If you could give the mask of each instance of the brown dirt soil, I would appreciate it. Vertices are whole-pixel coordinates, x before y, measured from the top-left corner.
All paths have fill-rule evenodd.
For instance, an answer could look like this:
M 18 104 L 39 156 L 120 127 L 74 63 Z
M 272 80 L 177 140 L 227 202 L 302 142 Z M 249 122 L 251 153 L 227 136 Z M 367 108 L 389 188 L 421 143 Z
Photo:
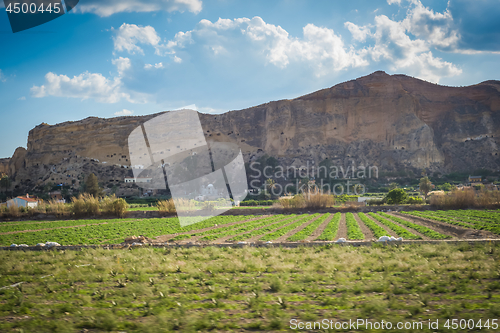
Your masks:
M 256 217 L 249 219 L 244 220 L 230 223 L 201 229 L 187 232 L 171 234 L 167 235 L 158 236 L 154 239 L 154 243 L 163 243 L 179 235 L 190 234 L 212 230 L 233 225 L 241 224 L 258 219 L 261 219 L 269 217 L 271 215 L 261 215 Z M 177 242 L 175 243 L 181 243 L 192 242 L 203 236 L 196 236 L 188 239 Z
M 290 231 L 284 235 L 273 241 L 274 242 L 283 242 L 296 233 L 302 230 L 310 224 L 312 223 L 323 215 L 324 214 L 322 214 L 318 216 L 312 219 L 311 219 L 305 223 L 304 223 L 298 227 Z
M 361 229 L 365 237 L 365 239 L 363 240 L 367 241 L 376 240 L 376 239 L 373 233 L 361 220 L 357 214 L 358 213 L 353 213 L 354 217 Z
M 347 239 L 347 230 L 345 217 L 345 213 L 342 213 L 341 216 L 339 223 L 339 226 L 336 237 L 333 240 L 335 241 L 341 238 Z
M 321 235 L 326 227 L 332 219 L 334 215 L 335 214 L 331 214 L 328 218 L 326 218 L 324 222 L 308 237 L 306 238 L 306 242 L 314 240 Z
M 485 231 L 481 230 L 469 229 L 449 224 L 442 222 L 420 217 L 407 215 L 396 212 L 392 213 L 398 217 L 402 218 L 414 223 L 426 226 L 436 231 L 454 237 L 452 238 L 469 239 L 498 239 L 499 236 L 490 232 Z

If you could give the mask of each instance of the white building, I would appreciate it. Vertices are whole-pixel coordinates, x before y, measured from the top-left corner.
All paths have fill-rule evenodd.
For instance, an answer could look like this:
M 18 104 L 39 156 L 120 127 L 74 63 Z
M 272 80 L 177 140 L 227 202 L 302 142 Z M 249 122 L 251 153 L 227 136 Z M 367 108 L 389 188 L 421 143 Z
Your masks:
M 25 207 L 34 208 L 38 206 L 38 201 L 26 195 L 25 197 L 21 196 L 15 198 L 8 201 L 7 202 L 7 207 L 15 206 L 20 207 Z
M 136 178 L 126 177 L 125 179 L 125 183 L 151 183 L 152 179 L 153 178 L 148 178 L 140 177 Z

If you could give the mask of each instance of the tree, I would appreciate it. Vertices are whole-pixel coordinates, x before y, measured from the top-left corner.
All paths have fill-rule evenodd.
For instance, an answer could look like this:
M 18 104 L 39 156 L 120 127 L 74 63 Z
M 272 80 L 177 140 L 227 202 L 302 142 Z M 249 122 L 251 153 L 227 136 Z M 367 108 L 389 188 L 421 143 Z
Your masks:
M 103 190 L 99 187 L 98 180 L 95 174 L 94 175 L 93 173 L 88 176 L 86 181 L 85 184 L 85 192 L 90 194 L 94 196 L 95 197 L 99 197 L 103 195 Z
M 389 192 L 386 197 L 386 202 L 389 204 L 401 204 L 407 201 L 408 197 L 407 192 L 403 189 L 397 188 L 390 191 Z
M 265 184 L 266 189 L 265 189 L 267 194 L 268 192 L 271 196 L 272 197 L 274 196 L 273 191 L 274 190 L 276 186 L 276 182 L 271 178 L 267 178 Z
M 437 187 L 440 188 L 438 189 L 445 191 L 451 191 L 453 187 L 450 183 L 446 183 Z
M 392 190 L 398 188 L 398 184 L 394 182 L 393 182 L 389 184 L 389 189 Z
M 11 182 L 10 178 L 6 175 L 4 175 L 0 180 L 0 187 L 4 188 L 6 191 L 10 188 L 11 184 Z
M 424 195 L 427 200 L 427 198 L 428 193 L 431 191 L 432 185 L 432 184 L 427 176 L 424 177 L 420 179 L 419 188 L 420 192 Z

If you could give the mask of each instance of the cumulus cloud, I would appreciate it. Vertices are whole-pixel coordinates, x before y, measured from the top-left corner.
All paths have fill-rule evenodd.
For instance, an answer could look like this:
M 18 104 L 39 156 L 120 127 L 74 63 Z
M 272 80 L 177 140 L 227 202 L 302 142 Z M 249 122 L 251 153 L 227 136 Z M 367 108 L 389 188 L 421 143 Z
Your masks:
M 442 13 L 437 13 L 425 7 L 417 0 L 412 0 L 410 7 L 405 18 L 400 21 L 393 20 L 384 15 L 375 16 L 374 24 L 362 26 L 349 22 L 345 24 L 355 40 L 366 41 L 370 44 L 365 50 L 375 62 L 388 61 L 392 70 L 397 71 L 401 70 L 411 75 L 436 83 L 442 78 L 459 75 L 463 72 L 455 65 L 432 55 L 432 49 L 445 51 L 455 49 L 460 38 L 458 31 L 454 28 L 453 19 L 448 9 Z
M 371 34 L 370 27 L 368 26 L 361 27 L 351 22 L 345 22 L 344 25 L 350 32 L 355 40 L 362 42 L 365 42 L 367 37 Z
M 124 109 L 120 111 L 114 113 L 114 115 L 119 116 L 124 116 L 131 115 L 135 112 L 130 110 Z
M 129 69 L 131 68 L 131 62 L 129 58 L 120 57 L 116 59 L 114 59 L 112 60 L 112 64 L 115 65 L 120 76 L 123 76 L 124 72 Z
M 6 78 L 1 69 L 0 70 L 0 82 L 6 82 L 7 79 Z
M 387 0 L 387 2 L 389 5 L 396 4 L 401 4 L 401 0 Z
M 133 24 L 129 24 L 123 23 L 117 31 L 114 37 L 114 47 L 115 51 L 126 51 L 130 54 L 135 54 L 136 52 L 140 54 L 145 54 L 142 48 L 137 45 L 139 44 L 143 44 L 152 46 L 156 48 L 160 44 L 161 39 L 154 28 L 150 26 L 143 27 Z
M 129 93 L 124 91 L 123 85 L 120 77 L 109 79 L 98 73 L 92 73 L 86 72 L 72 78 L 65 75 L 58 75 L 50 72 L 45 75 L 45 84 L 40 86 L 33 86 L 31 89 L 32 96 L 38 98 L 49 96 L 79 98 L 83 100 L 89 99 L 93 99 L 98 102 L 103 103 L 115 103 L 124 100 L 134 103 L 144 102 L 144 96 L 138 96 L 133 99 Z
M 157 69 L 161 69 L 165 67 L 162 62 L 158 63 L 157 63 L 153 65 L 154 64 L 145 64 L 144 68 L 147 69 L 151 69 L 153 68 Z
M 183 12 L 188 11 L 197 14 L 202 10 L 202 0 L 87 0 L 85 1 L 81 1 L 74 11 L 84 13 L 91 12 L 103 17 L 110 16 L 117 13 L 126 12 L 152 12 L 159 11 L 176 12 L 174 11 Z
M 174 39 L 159 47 L 165 53 L 174 54 L 177 58 L 177 53 L 193 44 L 204 45 L 214 56 L 229 54 L 243 47 L 248 48 L 249 52 L 255 52 L 264 58 L 265 62 L 284 69 L 291 63 L 304 63 L 312 66 L 317 77 L 348 68 L 369 65 L 365 58 L 365 51 L 356 51 L 345 46 L 342 38 L 331 29 L 310 24 L 303 27 L 303 34 L 301 38 L 291 36 L 282 27 L 267 23 L 260 17 L 251 18 L 220 19 L 214 22 L 205 19 L 200 21 L 195 29 L 185 32 L 180 32 L 176 34 Z

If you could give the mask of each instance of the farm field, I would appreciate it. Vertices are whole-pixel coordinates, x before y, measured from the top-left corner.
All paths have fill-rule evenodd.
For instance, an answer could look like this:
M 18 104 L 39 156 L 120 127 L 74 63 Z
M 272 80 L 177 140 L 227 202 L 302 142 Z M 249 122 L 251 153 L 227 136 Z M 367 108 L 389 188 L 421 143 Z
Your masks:
M 190 243 L 213 244 L 239 242 L 307 242 L 336 241 L 340 238 L 355 241 L 373 241 L 383 236 L 401 237 L 405 240 L 446 240 L 469 239 L 500 239 L 500 211 L 456 210 L 450 211 L 371 212 L 367 213 L 330 213 L 275 215 L 250 215 L 218 216 L 189 226 L 181 227 L 177 218 L 129 219 L 51 221 L 21 221 L 0 223 L 0 246 L 9 246 L 13 244 L 21 244 L 34 245 L 48 241 L 57 242 L 62 245 L 81 245 L 118 244 L 124 242 L 125 237 L 142 235 L 148 238 L 147 242 L 156 244 L 173 243 Z
M 437 245 L 425 244 L 409 244 L 390 246 L 375 244 L 371 247 L 340 247 L 333 245 L 291 248 L 221 248 L 217 247 L 195 248 L 136 248 L 129 250 L 86 249 L 79 251 L 0 251 L 0 332 L 6 332 L 210 332 L 292 331 L 293 323 L 309 323 L 326 319 L 335 322 L 364 319 L 374 322 L 390 322 L 394 332 L 446 332 L 459 331 L 498 332 L 497 324 L 500 318 L 500 246 L 495 244 L 455 245 L 442 243 Z M 332 219 L 327 218 L 328 236 L 341 219 L 334 215 Z M 457 317 L 457 323 L 467 329 L 447 329 Z M 439 328 L 428 329 L 428 321 L 438 321 Z M 395 329 L 398 323 L 409 325 L 413 329 Z M 365 331 L 362 325 L 356 329 L 330 331 Z

